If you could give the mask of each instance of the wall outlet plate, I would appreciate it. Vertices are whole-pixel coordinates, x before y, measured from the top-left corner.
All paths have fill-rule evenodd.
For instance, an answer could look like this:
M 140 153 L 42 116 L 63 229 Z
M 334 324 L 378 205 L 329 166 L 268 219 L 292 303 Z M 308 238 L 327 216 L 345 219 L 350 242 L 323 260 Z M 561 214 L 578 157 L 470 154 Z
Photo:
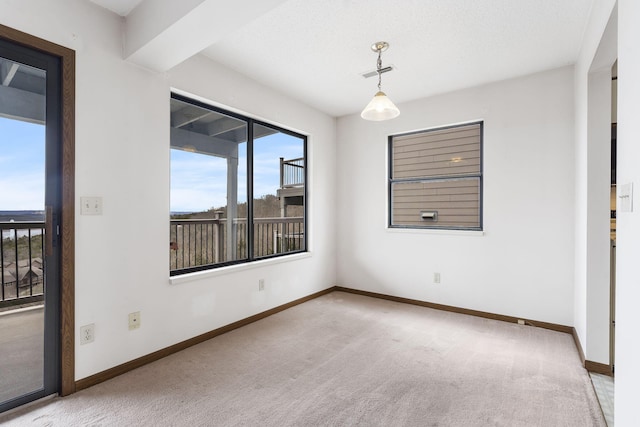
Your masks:
M 128 320 L 129 330 L 139 329 L 140 325 L 140 312 L 138 311 L 139 312 L 134 312 L 129 314 L 128 316 Z
M 94 324 L 91 324 L 83 326 L 80 329 L 80 345 L 82 345 L 90 343 L 94 341 L 95 335 L 95 326 Z

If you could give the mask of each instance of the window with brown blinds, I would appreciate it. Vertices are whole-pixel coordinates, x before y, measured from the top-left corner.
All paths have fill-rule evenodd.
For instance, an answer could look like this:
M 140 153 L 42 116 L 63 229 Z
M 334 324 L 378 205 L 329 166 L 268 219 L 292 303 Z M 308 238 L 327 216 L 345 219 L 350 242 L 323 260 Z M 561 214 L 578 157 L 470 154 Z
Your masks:
M 390 199 L 389 226 L 403 228 L 420 228 L 482 230 L 482 150 L 483 122 L 475 122 L 462 125 L 450 126 L 389 137 L 389 195 Z

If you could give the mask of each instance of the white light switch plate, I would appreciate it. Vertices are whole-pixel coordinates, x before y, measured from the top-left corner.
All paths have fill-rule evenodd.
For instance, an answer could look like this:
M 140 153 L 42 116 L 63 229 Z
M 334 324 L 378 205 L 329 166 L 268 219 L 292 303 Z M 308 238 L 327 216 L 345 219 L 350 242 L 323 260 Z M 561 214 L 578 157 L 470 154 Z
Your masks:
M 102 215 L 102 197 L 80 197 L 81 207 L 81 215 Z
M 633 183 L 626 183 L 628 184 L 618 185 L 618 191 L 619 207 L 617 210 L 621 212 L 633 212 Z

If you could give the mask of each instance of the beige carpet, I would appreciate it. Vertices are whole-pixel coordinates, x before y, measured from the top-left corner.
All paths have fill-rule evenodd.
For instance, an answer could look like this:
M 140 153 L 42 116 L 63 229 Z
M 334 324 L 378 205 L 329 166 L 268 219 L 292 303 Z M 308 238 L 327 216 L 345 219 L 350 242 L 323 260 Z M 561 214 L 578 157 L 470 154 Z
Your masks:
M 302 426 L 606 426 L 587 373 L 581 366 L 571 336 L 546 330 L 433 310 L 338 292 L 334 292 L 214 339 L 81 392 L 27 409 L 0 420 L 18 426 Z

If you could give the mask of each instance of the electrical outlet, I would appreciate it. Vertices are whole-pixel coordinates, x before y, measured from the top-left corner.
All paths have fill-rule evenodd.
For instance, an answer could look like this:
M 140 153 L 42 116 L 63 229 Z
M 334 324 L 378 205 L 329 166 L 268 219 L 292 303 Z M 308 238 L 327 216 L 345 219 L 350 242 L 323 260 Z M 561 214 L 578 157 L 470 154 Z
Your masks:
M 93 342 L 95 337 L 95 327 L 94 323 L 89 325 L 81 326 L 80 331 L 80 345 L 87 344 Z
M 439 272 L 435 272 L 433 276 L 433 283 L 437 284 L 441 283 L 441 276 Z
M 265 280 L 263 279 L 259 279 L 258 288 L 259 291 L 264 291 L 265 289 Z
M 139 312 L 134 312 L 129 314 L 128 316 L 128 320 L 129 330 L 139 329 L 140 325 L 140 320 L 141 322 L 140 316 L 140 312 L 138 311 Z

